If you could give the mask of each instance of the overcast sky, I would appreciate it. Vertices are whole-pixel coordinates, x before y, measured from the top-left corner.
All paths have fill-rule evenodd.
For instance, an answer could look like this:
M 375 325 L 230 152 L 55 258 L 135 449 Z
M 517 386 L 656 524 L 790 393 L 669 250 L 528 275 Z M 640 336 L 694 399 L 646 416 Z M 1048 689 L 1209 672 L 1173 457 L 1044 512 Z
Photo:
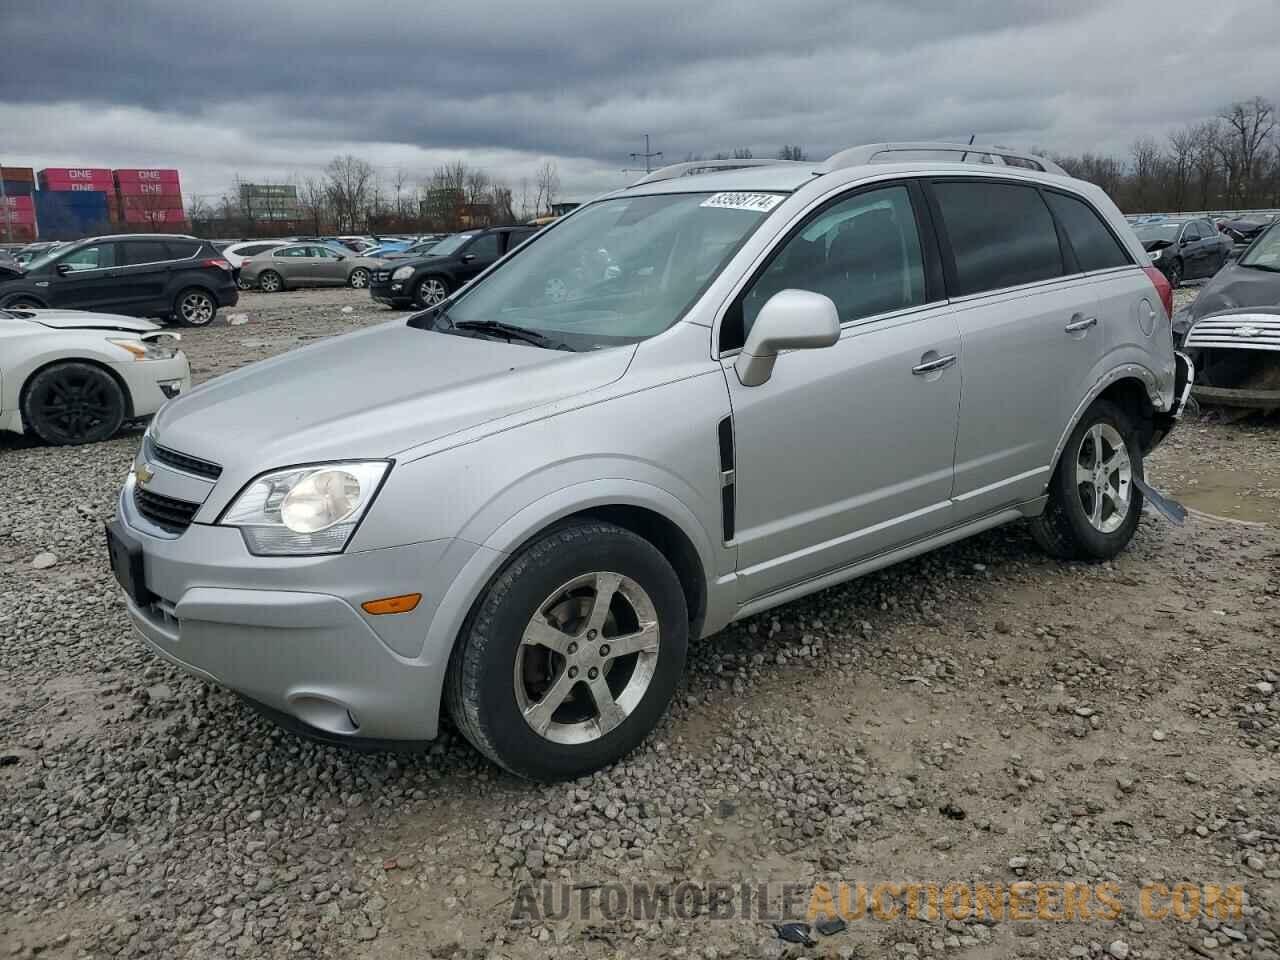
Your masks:
M 186 193 L 217 197 L 236 177 L 266 182 L 315 174 L 334 154 L 350 152 L 370 160 L 388 182 L 400 168 L 416 183 L 442 161 L 461 158 L 507 180 L 515 191 L 546 157 L 558 161 L 564 199 L 581 199 L 622 184 L 647 131 L 668 161 L 748 144 L 760 156 L 797 142 L 814 158 L 855 143 L 897 139 L 969 138 L 1013 146 L 1126 153 L 1133 139 L 1212 114 L 1231 100 L 1261 95 L 1280 99 L 1280 0 L 795 0 L 791 2 L 510 0 L 372 2 L 317 0 L 126 0 L 4 2 L 0 30 L 0 161 L 11 166 L 179 167 Z

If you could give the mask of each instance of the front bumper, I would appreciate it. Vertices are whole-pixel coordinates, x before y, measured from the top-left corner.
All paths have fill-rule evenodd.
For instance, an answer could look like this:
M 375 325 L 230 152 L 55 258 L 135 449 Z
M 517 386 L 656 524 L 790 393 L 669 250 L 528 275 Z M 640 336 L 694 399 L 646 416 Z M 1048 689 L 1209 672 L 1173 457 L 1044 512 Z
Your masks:
M 288 716 L 323 738 L 361 743 L 384 740 L 426 740 L 435 737 L 440 709 L 439 694 L 448 652 L 426 649 L 425 639 L 440 598 L 477 548 L 463 541 L 439 540 L 369 551 L 312 557 L 256 557 L 248 553 L 238 529 L 193 523 L 180 537 L 158 537 L 134 507 L 131 480 L 119 499 L 117 519 L 142 548 L 145 586 L 155 599 L 143 606 L 127 598 L 128 616 L 149 647 L 172 664 Z M 371 616 L 360 608 L 365 600 L 416 592 L 424 596 L 416 610 L 405 614 Z
M 406 283 L 399 281 L 374 281 L 369 287 L 371 298 L 379 302 L 393 306 L 409 306 L 412 302 L 412 295 Z
M 179 350 L 172 358 L 165 360 L 149 360 L 129 361 L 112 364 L 113 368 L 129 389 L 132 416 L 139 418 L 154 415 L 168 399 L 190 391 L 191 377 L 188 358 Z

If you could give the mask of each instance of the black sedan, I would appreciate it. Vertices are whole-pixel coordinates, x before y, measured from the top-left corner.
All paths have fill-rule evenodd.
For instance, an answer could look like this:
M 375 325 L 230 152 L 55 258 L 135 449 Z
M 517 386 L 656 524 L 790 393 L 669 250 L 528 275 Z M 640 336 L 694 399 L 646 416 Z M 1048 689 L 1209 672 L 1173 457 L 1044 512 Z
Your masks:
M 443 300 L 536 232 L 535 228 L 514 226 L 470 231 L 450 236 L 432 248 L 425 256 L 389 264 L 373 273 L 370 288 L 372 299 L 399 308 L 433 306 Z
M 1185 280 L 1199 279 L 1211 277 L 1227 262 L 1232 246 L 1231 241 L 1220 233 L 1212 222 L 1206 219 L 1166 219 L 1134 225 L 1135 232 L 1154 263 L 1164 274 L 1175 289 Z

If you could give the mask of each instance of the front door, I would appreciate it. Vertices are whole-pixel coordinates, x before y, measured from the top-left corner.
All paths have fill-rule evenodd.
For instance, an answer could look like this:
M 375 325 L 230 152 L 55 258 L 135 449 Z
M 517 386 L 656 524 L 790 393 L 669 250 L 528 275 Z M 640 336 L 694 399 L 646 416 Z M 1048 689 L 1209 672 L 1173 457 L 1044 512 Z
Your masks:
M 732 366 L 732 355 L 723 359 L 732 404 L 736 457 L 736 534 L 742 603 L 883 552 L 948 526 L 960 384 L 960 340 L 954 319 L 935 282 L 927 283 L 921 238 L 932 244 L 905 183 L 860 190 L 823 206 L 790 235 L 731 308 L 722 326 L 721 353 L 739 348 L 760 308 L 773 294 L 792 287 L 827 294 L 837 306 L 843 327 L 840 340 L 831 348 L 790 352 L 779 358 L 769 381 L 758 387 L 743 387 Z
M 126 297 L 117 266 L 117 244 L 113 242 L 102 242 L 75 248 L 49 266 L 47 295 L 50 307 L 76 309 L 95 309 L 109 312 L 122 310 Z
M 461 251 L 461 264 L 457 271 L 460 280 L 464 283 L 472 279 L 495 262 L 501 255 L 501 234 L 495 231 L 477 236 Z

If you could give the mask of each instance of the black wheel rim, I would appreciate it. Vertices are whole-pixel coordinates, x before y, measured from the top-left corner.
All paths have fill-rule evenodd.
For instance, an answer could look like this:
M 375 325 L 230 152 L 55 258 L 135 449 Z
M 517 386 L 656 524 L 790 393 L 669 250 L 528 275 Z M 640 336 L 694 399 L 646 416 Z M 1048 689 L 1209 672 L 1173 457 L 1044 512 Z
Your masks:
M 35 403 L 35 413 L 49 430 L 64 440 L 77 440 L 92 434 L 95 430 L 112 421 L 116 412 L 114 400 L 110 386 L 101 375 L 68 370 L 50 382 Z

